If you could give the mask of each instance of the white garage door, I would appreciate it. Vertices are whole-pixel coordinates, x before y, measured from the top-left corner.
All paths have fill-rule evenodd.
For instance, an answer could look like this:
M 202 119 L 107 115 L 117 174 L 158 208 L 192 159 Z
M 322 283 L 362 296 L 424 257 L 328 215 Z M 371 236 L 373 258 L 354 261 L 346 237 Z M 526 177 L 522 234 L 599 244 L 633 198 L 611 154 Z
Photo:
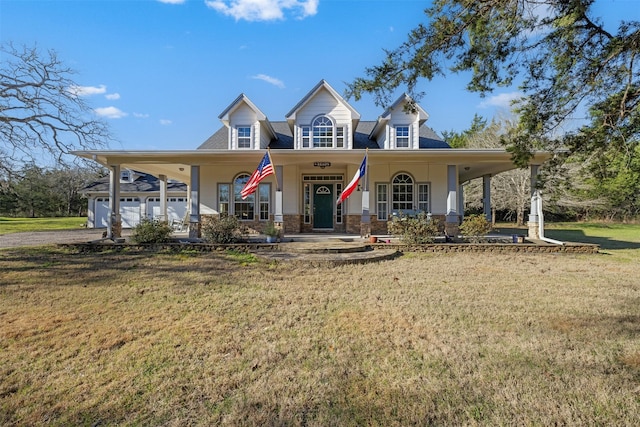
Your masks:
M 167 220 L 170 224 L 174 220 L 182 220 L 185 216 L 187 212 L 187 197 L 167 197 Z M 160 198 L 148 198 L 146 203 L 147 215 L 150 218 L 158 218 L 161 216 L 160 207 Z
M 136 197 L 124 197 L 120 199 L 120 212 L 123 228 L 134 228 L 140 221 L 140 200 Z M 104 228 L 108 226 L 109 220 L 109 198 L 96 198 L 95 205 L 95 228 Z

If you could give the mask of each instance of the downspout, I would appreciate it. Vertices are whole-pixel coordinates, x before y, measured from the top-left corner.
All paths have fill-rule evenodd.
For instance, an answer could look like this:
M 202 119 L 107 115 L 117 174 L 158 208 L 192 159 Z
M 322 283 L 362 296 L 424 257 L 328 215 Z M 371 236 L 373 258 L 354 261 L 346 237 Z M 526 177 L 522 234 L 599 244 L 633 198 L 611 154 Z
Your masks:
M 537 209 L 539 224 L 539 240 L 541 240 L 548 243 L 560 245 L 564 245 L 565 243 L 554 239 L 548 238 L 544 236 L 544 219 L 542 205 L 542 199 L 539 189 L 536 193 L 537 201 L 536 205 Z

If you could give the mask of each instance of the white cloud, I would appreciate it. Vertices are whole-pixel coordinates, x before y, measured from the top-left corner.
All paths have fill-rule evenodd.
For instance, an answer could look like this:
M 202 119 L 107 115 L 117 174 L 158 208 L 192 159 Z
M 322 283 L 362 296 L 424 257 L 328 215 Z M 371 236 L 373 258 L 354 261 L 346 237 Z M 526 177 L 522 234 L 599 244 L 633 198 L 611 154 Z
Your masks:
M 495 107 L 504 109 L 511 110 L 513 101 L 523 97 L 523 93 L 516 91 L 514 92 L 504 93 L 492 96 L 481 102 L 478 106 L 478 108 L 486 109 L 488 108 Z
M 253 79 L 255 79 L 264 81 L 277 87 L 281 89 L 285 89 L 285 84 L 280 80 L 276 78 L 263 74 L 260 74 L 256 75 L 250 77 Z
M 158 0 L 159 2 L 167 4 L 182 4 L 186 2 L 186 0 Z
M 128 114 L 115 107 L 112 106 L 108 107 L 101 107 L 94 110 L 99 116 L 104 117 L 110 119 L 118 119 L 126 116 Z
M 76 96 L 89 96 L 99 94 L 105 94 L 107 89 L 105 85 L 101 85 L 97 87 L 95 86 L 85 86 L 73 85 L 68 88 L 67 91 L 72 94 Z
M 143 118 L 145 119 L 150 117 L 150 115 L 145 113 L 140 113 L 134 112 L 133 115 L 136 118 Z
M 237 20 L 256 21 L 265 21 L 280 20 L 284 19 L 284 12 L 288 10 L 293 11 L 297 18 L 302 19 L 316 14 L 319 0 L 205 0 L 205 3 L 208 7 L 228 16 L 231 16 Z
M 161 125 L 166 126 L 171 125 L 172 123 L 172 121 L 167 119 L 160 119 L 159 122 Z
M 121 97 L 119 93 L 114 93 L 110 94 L 106 94 L 105 97 L 106 99 L 111 100 L 117 100 Z

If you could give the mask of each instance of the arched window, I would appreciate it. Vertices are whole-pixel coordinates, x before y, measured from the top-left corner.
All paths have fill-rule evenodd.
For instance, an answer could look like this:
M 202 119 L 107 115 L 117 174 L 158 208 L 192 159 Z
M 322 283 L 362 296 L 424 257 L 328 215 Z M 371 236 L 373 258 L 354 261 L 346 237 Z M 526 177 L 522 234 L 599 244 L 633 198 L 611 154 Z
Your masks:
M 241 191 L 249 180 L 250 175 L 246 173 L 242 173 L 235 178 L 233 183 L 234 197 L 234 214 L 241 220 L 254 220 L 255 192 L 243 200 L 241 196 Z
M 405 211 L 414 209 L 414 183 L 413 178 L 409 175 L 404 173 L 400 173 L 393 178 L 392 183 L 392 211 Z
M 312 126 L 313 144 L 314 148 L 333 147 L 334 125 L 332 121 L 329 117 L 325 116 L 319 116 L 313 121 Z

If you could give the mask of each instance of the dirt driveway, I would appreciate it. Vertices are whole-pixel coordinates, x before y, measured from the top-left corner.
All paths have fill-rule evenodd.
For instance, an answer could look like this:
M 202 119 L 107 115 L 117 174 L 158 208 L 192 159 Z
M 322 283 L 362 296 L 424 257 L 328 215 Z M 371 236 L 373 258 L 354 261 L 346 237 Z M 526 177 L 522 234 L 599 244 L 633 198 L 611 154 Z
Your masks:
M 52 244 L 89 242 L 89 241 L 101 239 L 105 229 L 79 229 L 77 230 L 43 231 L 37 232 L 25 232 L 0 235 L 0 248 L 8 248 L 30 246 L 36 246 Z

